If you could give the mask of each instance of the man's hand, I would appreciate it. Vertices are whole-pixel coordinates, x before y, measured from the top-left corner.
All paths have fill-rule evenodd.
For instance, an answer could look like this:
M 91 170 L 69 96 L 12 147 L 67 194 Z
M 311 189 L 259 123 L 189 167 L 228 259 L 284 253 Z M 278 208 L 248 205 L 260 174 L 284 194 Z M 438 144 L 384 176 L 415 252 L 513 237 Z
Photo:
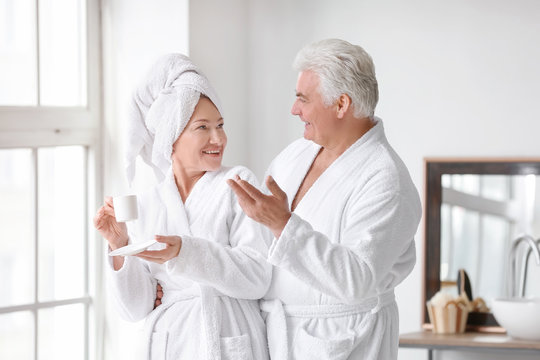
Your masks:
M 246 214 L 254 220 L 268 227 L 272 232 L 276 238 L 279 238 L 291 215 L 288 204 L 287 195 L 278 185 L 272 177 L 268 176 L 266 180 L 266 184 L 272 195 L 265 195 L 246 181 L 241 179 L 237 174 L 236 179 L 229 179 L 227 182 L 237 196 L 240 205 Z

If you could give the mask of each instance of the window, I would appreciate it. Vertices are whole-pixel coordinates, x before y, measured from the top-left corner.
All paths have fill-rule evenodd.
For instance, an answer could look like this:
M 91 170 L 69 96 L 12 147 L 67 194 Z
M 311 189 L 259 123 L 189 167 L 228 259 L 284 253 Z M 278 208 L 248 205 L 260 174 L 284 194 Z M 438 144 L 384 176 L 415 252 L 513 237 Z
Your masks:
M 86 21 L 85 0 L 0 0 L 0 7 L 0 77 L 2 85 L 0 89 L 0 105 L 40 105 L 63 106 L 86 106 L 86 45 Z
M 441 279 L 451 285 L 461 267 L 467 270 L 472 282 L 484 298 L 494 298 L 504 294 L 503 282 L 496 280 L 504 278 L 507 265 L 507 256 L 512 240 L 520 233 L 529 233 L 531 227 L 536 185 L 536 177 L 532 175 L 509 175 L 444 174 L 441 178 L 443 189 L 441 211 Z
M 100 110 L 99 87 L 99 0 L 0 0 L 0 289 L 0 359 L 99 359 L 96 323 L 99 300 L 95 295 L 99 280 L 96 263 L 96 243 L 90 222 L 100 192 L 96 162 L 99 157 Z

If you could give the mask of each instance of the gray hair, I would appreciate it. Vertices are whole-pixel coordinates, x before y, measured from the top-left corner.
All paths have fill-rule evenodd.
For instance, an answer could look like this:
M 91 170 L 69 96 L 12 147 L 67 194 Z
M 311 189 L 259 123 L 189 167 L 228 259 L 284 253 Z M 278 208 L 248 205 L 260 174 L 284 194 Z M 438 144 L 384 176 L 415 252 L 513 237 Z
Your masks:
M 301 49 L 297 55 L 293 65 L 295 69 L 300 72 L 308 70 L 317 74 L 320 80 L 319 91 L 326 106 L 330 106 L 337 101 L 342 94 L 347 94 L 351 99 L 355 117 L 368 117 L 373 119 L 375 110 L 378 100 L 378 88 L 373 61 L 369 54 L 361 47 L 339 39 L 326 39 L 308 45 Z

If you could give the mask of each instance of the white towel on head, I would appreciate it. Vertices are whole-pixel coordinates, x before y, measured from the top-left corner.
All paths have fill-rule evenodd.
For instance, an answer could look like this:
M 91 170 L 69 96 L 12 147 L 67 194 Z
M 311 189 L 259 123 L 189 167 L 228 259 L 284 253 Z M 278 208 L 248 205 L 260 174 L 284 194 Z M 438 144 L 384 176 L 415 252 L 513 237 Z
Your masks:
M 214 104 L 222 115 L 223 113 L 219 100 L 215 91 L 206 77 L 200 70 L 187 56 L 180 54 L 168 54 L 160 59 L 153 67 L 143 83 L 135 92 L 132 99 L 128 116 L 128 131 L 126 153 L 126 167 L 127 181 L 131 184 L 135 174 L 135 164 L 136 158 L 139 154 L 145 162 L 152 167 L 159 182 L 163 179 L 171 165 L 172 146 L 183 130 L 191 117 L 200 98 L 200 94 L 207 96 Z

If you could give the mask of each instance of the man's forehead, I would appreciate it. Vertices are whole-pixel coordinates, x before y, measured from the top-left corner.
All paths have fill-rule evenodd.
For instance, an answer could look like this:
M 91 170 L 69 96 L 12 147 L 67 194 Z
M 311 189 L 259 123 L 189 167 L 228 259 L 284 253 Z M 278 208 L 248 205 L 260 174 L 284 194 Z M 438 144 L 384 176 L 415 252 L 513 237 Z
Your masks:
M 306 70 L 299 73 L 296 86 L 296 92 L 298 97 L 300 93 L 301 94 L 306 95 L 314 91 L 318 88 L 319 82 L 319 76 L 314 72 L 310 70 Z

